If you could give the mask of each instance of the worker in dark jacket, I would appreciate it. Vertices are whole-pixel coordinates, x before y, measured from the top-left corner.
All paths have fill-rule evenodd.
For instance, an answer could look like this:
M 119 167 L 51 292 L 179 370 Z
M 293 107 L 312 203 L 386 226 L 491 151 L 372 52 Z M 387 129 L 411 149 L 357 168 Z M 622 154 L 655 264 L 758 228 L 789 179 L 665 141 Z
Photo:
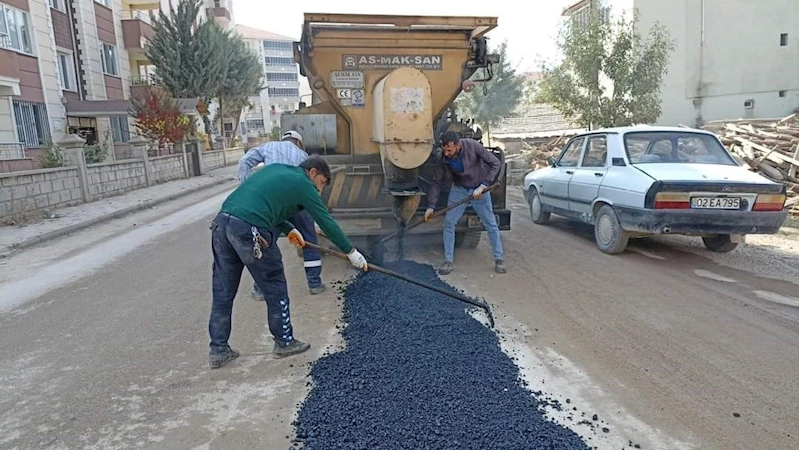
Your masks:
M 209 361 L 211 368 L 221 367 L 239 356 L 238 352 L 230 348 L 228 341 L 231 333 L 232 308 L 244 267 L 246 267 L 262 292 L 266 301 L 269 329 L 275 341 L 273 352 L 278 358 L 301 353 L 309 349 L 310 345 L 294 338 L 290 317 L 289 299 L 281 254 L 276 242 L 281 232 L 286 233 L 289 242 L 300 248 L 306 245 L 301 233 L 287 220 L 302 210 L 306 210 L 335 245 L 347 254 L 352 265 L 364 271 L 368 269 L 365 257 L 356 250 L 329 213 L 320 196 L 323 187 L 329 183 L 331 174 L 328 164 L 320 156 L 311 156 L 297 166 L 274 164 L 265 167 L 248 178 L 226 199 L 211 225 L 213 258 L 213 300 L 209 323 L 210 344 Z
M 443 231 L 444 247 L 444 262 L 438 272 L 443 275 L 450 273 L 453 269 L 455 234 L 455 227 L 470 203 L 488 233 L 495 263 L 495 272 L 506 273 L 503 258 L 503 250 L 500 233 L 493 210 L 490 193 L 483 193 L 493 182 L 500 170 L 500 161 L 477 141 L 472 139 L 461 139 L 457 132 L 449 131 L 442 134 L 441 150 L 436 156 L 436 169 L 427 198 L 428 207 L 425 213 L 425 221 L 429 221 L 439 198 L 441 186 L 451 186 L 447 205 L 450 205 L 471 196 L 472 200 L 449 211 L 445 215 Z

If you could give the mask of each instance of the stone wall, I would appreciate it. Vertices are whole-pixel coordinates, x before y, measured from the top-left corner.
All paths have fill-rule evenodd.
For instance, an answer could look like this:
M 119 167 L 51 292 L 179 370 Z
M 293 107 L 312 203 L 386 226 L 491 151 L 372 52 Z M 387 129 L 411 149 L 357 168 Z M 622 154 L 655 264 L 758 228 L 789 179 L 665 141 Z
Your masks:
M 89 187 L 90 196 L 94 199 L 99 199 L 121 194 L 137 188 L 146 186 L 145 169 L 143 160 L 128 160 L 109 163 L 92 164 L 87 166 Z
M 150 158 L 151 176 L 151 181 L 158 183 L 183 178 L 185 177 L 185 172 L 183 156 L 180 154 Z
M 68 168 L 42 169 L 29 171 L 0 174 L 0 220 L 14 215 L 32 211 L 49 209 L 77 204 L 82 202 L 81 182 L 77 166 Z
M 225 167 L 225 150 L 216 150 L 212 151 L 207 151 L 201 152 L 202 162 L 202 166 L 203 170 L 210 170 L 221 167 Z

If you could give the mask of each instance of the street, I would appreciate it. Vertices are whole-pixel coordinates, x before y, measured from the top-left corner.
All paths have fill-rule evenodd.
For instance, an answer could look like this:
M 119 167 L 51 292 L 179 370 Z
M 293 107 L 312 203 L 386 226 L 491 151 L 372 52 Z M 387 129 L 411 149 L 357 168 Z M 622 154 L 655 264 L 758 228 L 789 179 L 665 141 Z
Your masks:
M 208 226 L 228 190 L 193 195 L 83 231 L 0 260 L 0 323 L 3 345 L 0 349 L 0 449 L 134 448 L 195 449 L 290 448 L 297 406 L 310 390 L 309 363 L 340 345 L 341 302 L 334 288 L 317 297 L 307 294 L 301 258 L 281 239 L 292 304 L 292 319 L 297 337 L 312 343 L 310 352 L 280 361 L 272 357 L 264 303 L 250 300 L 251 277 L 245 272 L 234 309 L 232 344 L 243 356 L 222 369 L 210 371 L 207 360 L 211 257 Z M 529 388 L 597 416 L 609 432 L 596 432 L 553 409 L 548 414 L 599 448 L 626 448 L 631 441 L 646 449 L 786 449 L 799 447 L 799 294 L 799 247 L 796 235 L 781 238 L 793 246 L 783 250 L 751 242 L 771 242 L 772 237 L 749 240 L 750 245 L 729 255 L 709 255 L 695 240 L 673 237 L 631 242 L 630 250 L 619 256 L 604 255 L 595 247 L 591 228 L 556 219 L 547 227 L 533 225 L 519 189 L 511 188 L 507 199 L 513 211 L 512 230 L 503 234 L 508 274 L 495 275 L 486 237 L 476 250 L 456 249 L 455 272 L 442 278 L 471 295 L 491 302 L 504 351 L 514 354 Z M 420 263 L 440 264 L 443 253 L 437 239 L 407 239 L 405 256 Z M 327 257 L 322 275 L 329 286 L 354 274 L 344 262 Z

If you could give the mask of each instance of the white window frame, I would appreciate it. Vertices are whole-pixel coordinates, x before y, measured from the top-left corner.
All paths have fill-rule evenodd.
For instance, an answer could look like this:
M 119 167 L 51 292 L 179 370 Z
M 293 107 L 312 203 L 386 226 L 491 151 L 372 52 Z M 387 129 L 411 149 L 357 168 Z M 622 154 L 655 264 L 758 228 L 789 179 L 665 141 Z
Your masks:
M 31 32 L 31 18 L 29 13 L 7 5 L 0 2 L 0 48 L 14 51 L 28 55 L 35 55 L 35 45 L 33 41 L 33 35 Z M 14 20 L 14 31 L 7 19 L 10 13 Z M 24 21 L 24 28 L 17 23 L 21 17 Z M 15 48 L 13 40 L 16 36 L 17 43 Z M 24 43 L 27 39 L 27 49 Z
M 128 116 L 111 116 L 109 119 L 112 138 L 113 142 L 118 143 L 124 143 L 130 140 L 131 136 L 130 129 L 130 125 L 128 120 Z
M 70 51 L 57 49 L 56 54 L 56 64 L 59 77 L 59 82 L 62 90 L 73 92 L 77 92 L 77 81 L 74 57 L 74 54 Z M 66 64 L 67 64 L 65 68 L 62 64 L 62 57 Z
M 65 12 L 65 4 L 66 0 L 48 0 L 50 8 L 55 9 L 61 12 Z
M 27 148 L 40 148 L 46 145 L 51 139 L 51 135 L 50 124 L 47 109 L 45 103 L 12 100 L 12 113 L 16 127 L 16 133 L 18 142 L 24 143 Z
M 111 8 L 111 1 L 109 0 L 93 0 L 96 2 L 100 4 L 109 8 Z
M 118 52 L 117 46 L 115 45 L 100 41 L 100 57 L 102 66 L 103 74 L 116 77 L 120 77 L 119 57 Z M 110 61 L 113 65 L 114 72 L 109 71 L 109 62 L 105 58 L 109 55 L 105 52 L 109 50 L 113 59 L 114 60 Z

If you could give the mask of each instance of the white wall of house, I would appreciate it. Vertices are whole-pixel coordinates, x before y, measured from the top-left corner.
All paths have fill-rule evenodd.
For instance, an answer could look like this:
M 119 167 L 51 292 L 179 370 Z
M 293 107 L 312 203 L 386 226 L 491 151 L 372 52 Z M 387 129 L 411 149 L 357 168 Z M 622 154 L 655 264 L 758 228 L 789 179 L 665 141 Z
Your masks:
M 56 60 L 56 48 L 50 8 L 47 2 L 29 2 L 29 7 L 33 18 L 38 54 L 39 68 L 42 81 L 43 93 L 49 120 L 51 137 L 53 142 L 59 141 L 66 132 L 66 110 L 62 101 L 61 84 L 58 66 Z
M 18 142 L 12 114 L 12 108 L 11 97 L 0 97 L 0 144 L 7 143 L 16 143 Z
M 647 30 L 656 20 L 668 28 L 676 48 L 672 54 L 662 90 L 662 115 L 657 124 L 671 125 L 682 124 L 696 126 L 697 122 L 733 118 L 769 118 L 786 116 L 799 106 L 799 9 L 795 0 L 748 1 L 744 0 L 680 0 L 665 2 L 658 0 L 635 0 L 635 6 L 639 9 L 641 30 Z M 781 45 L 781 34 L 787 34 L 787 45 Z

